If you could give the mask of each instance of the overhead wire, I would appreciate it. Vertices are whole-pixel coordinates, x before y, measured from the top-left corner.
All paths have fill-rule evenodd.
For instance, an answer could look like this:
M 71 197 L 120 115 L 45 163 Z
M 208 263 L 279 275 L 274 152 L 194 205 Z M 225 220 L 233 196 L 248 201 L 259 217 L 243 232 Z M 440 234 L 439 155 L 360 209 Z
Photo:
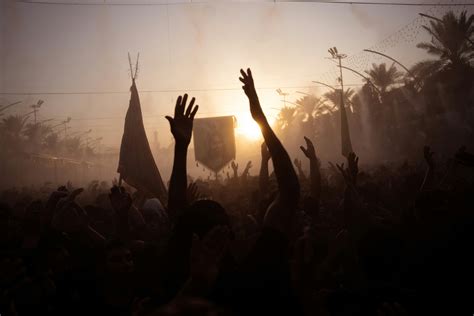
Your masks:
M 129 91 L 66 91 L 62 92 L 56 91 L 46 91 L 26 92 L 12 91 L 14 92 L 5 91 L 1 91 L 0 95 L 99 95 L 122 94 L 129 94 Z M 240 91 L 241 87 L 237 88 L 213 88 L 177 89 L 170 89 L 148 90 L 139 90 L 139 93 L 172 93 L 195 92 L 201 92 L 224 91 Z M 307 86 L 288 86 L 266 87 L 257 87 L 257 89 L 262 90 L 274 90 L 279 88 L 284 89 L 297 89 L 312 88 L 319 87 L 323 88 L 326 86 L 320 85 L 309 85 Z M 363 84 L 357 83 L 344 84 L 350 86 L 363 86 Z
M 302 0 L 297 1 L 277 0 L 272 1 L 227 1 L 227 3 L 247 3 L 251 2 L 266 3 L 270 2 L 275 3 L 307 3 L 322 4 L 345 5 L 361 5 L 384 6 L 462 6 L 474 6 L 474 3 L 434 3 L 412 2 L 386 2 L 364 1 L 328 1 L 320 0 L 322 1 Z M 26 4 L 49 5 L 78 6 L 157 6 L 180 5 L 194 5 L 198 4 L 215 3 L 210 1 L 186 1 L 176 2 L 154 3 L 136 3 L 102 2 L 79 2 L 47 1 L 38 1 L 18 0 L 15 2 Z

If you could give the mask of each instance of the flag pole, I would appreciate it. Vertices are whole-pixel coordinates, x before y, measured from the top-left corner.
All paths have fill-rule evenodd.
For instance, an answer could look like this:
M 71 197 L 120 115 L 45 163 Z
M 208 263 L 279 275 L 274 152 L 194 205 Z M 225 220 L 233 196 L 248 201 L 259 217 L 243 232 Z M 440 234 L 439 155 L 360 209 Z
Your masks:
M 130 75 L 133 82 L 135 79 L 133 69 L 132 63 L 130 55 L 130 53 L 128 53 L 128 58 L 130 71 Z

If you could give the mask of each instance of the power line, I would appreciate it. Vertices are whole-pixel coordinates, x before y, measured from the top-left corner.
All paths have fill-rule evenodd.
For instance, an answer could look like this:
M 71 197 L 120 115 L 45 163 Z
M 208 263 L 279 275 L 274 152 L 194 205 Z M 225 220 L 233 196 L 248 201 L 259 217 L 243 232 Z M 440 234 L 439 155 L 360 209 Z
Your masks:
M 42 91 L 38 92 L 0 92 L 0 95 L 29 95 L 27 96 L 36 95 L 99 95 L 122 94 L 130 94 L 130 91 L 77 91 L 55 92 Z M 174 89 L 152 90 L 139 90 L 139 93 L 173 93 L 196 92 L 201 92 L 224 91 L 240 91 L 242 88 L 209 88 L 207 89 Z M 278 88 L 285 89 L 297 89 L 312 88 L 319 87 L 323 88 L 326 86 L 320 85 L 310 85 L 306 86 L 294 86 L 262 87 L 257 87 L 258 90 L 274 90 Z M 347 84 L 347 86 L 352 86 L 356 87 L 365 85 L 360 83 L 353 83 L 351 84 Z
M 125 119 L 125 116 L 113 116 L 109 117 L 84 117 L 80 118 L 74 117 L 72 121 L 76 122 L 79 121 L 93 121 L 116 120 L 121 120 Z M 235 109 L 229 109 L 225 110 L 219 111 L 201 112 L 198 112 L 198 116 L 201 115 L 205 115 L 226 114 L 231 114 L 236 115 L 249 113 L 246 111 L 235 111 Z M 148 120 L 152 118 L 163 118 L 171 113 L 165 113 L 161 114 L 149 115 L 143 114 L 143 117 Z M 274 111 L 279 109 L 273 108 L 265 109 L 265 111 Z M 154 123 L 148 122 L 147 124 L 156 124 Z M 163 122 L 168 123 L 165 119 Z M 100 125 L 105 127 L 106 125 Z M 107 125 L 108 126 L 112 125 Z
M 422 3 L 400 2 L 383 2 L 361 1 L 321 1 L 301 0 L 297 1 L 279 0 L 275 0 L 273 1 L 264 1 L 259 3 L 271 2 L 282 3 L 293 3 L 297 2 L 302 3 L 327 4 L 348 5 L 364 5 L 387 6 L 416 6 L 420 7 L 425 6 L 474 6 L 474 3 Z M 94 3 L 72 2 L 37 1 L 17 0 L 17 3 L 29 4 L 48 5 L 78 6 L 163 6 L 174 5 L 199 4 L 212 3 L 208 1 L 198 1 L 196 2 L 188 1 L 168 3 L 116 3 L 100 2 Z M 247 2 L 230 0 L 229 3 L 249 3 Z

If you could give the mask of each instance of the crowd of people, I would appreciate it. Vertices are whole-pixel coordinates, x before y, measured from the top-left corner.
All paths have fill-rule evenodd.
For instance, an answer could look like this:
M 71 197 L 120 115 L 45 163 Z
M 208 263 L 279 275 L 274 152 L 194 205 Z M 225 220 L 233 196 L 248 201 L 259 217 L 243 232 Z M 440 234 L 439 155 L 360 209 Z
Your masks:
M 175 143 L 173 168 L 168 188 L 168 201 L 162 201 L 118 182 L 94 182 L 82 189 L 68 183 L 54 190 L 51 186 L 5 190 L 0 195 L 0 290 L 0 315 L 330 315 L 471 315 L 474 311 L 474 263 L 469 252 L 474 239 L 473 167 L 474 157 L 463 146 L 447 162 L 440 161 L 430 147 L 420 148 L 420 164 L 381 165 L 359 169 L 359 159 L 355 153 L 350 153 L 343 164 L 322 164 L 318 157 L 317 145 L 308 138 L 302 139 L 301 153 L 309 162 L 309 175 L 304 172 L 301 160 L 291 158 L 269 124 L 261 108 L 250 69 L 240 72 L 243 89 L 249 100 L 251 116 L 259 124 L 265 142 L 261 146 L 260 172 L 257 178 L 249 175 L 250 162 L 239 176 L 238 164 L 232 164 L 233 174 L 224 180 L 189 180 L 186 163 L 187 152 L 198 107 L 186 94 L 178 97 L 174 115 L 167 117 Z M 273 165 L 273 173 L 268 172 L 270 159 Z

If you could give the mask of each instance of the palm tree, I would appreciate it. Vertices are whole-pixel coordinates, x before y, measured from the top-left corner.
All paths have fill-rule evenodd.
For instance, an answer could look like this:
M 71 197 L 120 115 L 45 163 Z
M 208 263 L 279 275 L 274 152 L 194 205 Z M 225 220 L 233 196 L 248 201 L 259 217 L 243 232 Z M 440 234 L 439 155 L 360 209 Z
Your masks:
M 34 143 L 40 144 L 41 142 L 45 137 L 45 136 L 51 132 L 51 127 L 48 125 L 29 123 L 31 124 L 27 124 L 23 132 L 23 133 L 27 138 L 29 142 Z
M 371 82 L 373 84 L 379 89 L 381 94 L 385 94 L 388 88 L 394 84 L 398 83 L 403 76 L 403 74 L 397 70 L 397 68 L 392 64 L 388 70 L 385 63 L 378 64 L 372 63 L 372 69 L 364 72 L 368 75 Z
M 297 100 L 296 101 L 296 113 L 302 116 L 302 121 L 306 122 L 307 121 L 311 118 L 313 117 L 316 106 L 321 102 L 321 99 L 313 95 L 305 95 L 305 96 Z
M 5 146 L 5 148 L 14 151 L 18 151 L 22 149 L 23 143 L 21 136 L 21 133 L 24 127 L 26 122 L 29 117 L 21 115 L 10 115 L 2 120 L 0 127 L 2 139 L 2 146 Z
M 63 139 L 62 144 L 64 148 L 66 155 L 70 156 L 74 156 L 80 153 L 81 141 L 82 140 L 78 137 L 74 137 L 70 138 L 67 138 Z
M 302 121 L 307 122 L 311 119 L 319 115 L 325 114 L 331 111 L 331 107 L 325 104 L 325 100 L 314 95 L 307 95 L 302 98 L 297 100 L 296 103 L 297 107 L 296 108 L 297 113 L 303 117 Z
M 330 102 L 333 106 L 332 105 L 332 109 L 337 108 L 339 108 L 341 103 L 341 90 L 339 89 L 335 89 L 337 90 L 332 90 L 324 94 L 325 101 L 326 101 Z M 346 106 L 351 104 L 351 100 L 354 94 L 354 90 L 350 88 L 349 88 L 345 90 L 344 91 L 343 97 L 344 99 L 344 103 Z
M 49 152 L 53 152 L 57 151 L 59 142 L 59 138 L 57 133 L 51 133 L 47 135 L 44 140 L 44 144 L 46 148 Z
M 288 127 L 292 124 L 292 123 L 295 117 L 296 111 L 296 107 L 293 107 L 285 106 L 280 109 L 277 120 L 282 130 Z
M 458 70 L 463 68 L 472 66 L 474 59 L 474 45 L 468 41 L 474 34 L 474 15 L 467 16 L 467 12 L 463 11 L 458 17 L 451 11 L 444 15 L 440 21 L 430 21 L 430 26 L 422 26 L 431 36 L 431 41 L 419 43 L 416 47 L 426 50 L 428 54 L 438 57 L 438 59 L 421 61 L 412 68 L 412 72 L 419 78 L 423 79 L 428 78 L 437 73 L 447 69 Z
M 27 120 L 28 120 L 29 116 L 17 115 L 11 115 L 3 119 L 1 125 L 2 132 L 15 138 L 19 138 Z

